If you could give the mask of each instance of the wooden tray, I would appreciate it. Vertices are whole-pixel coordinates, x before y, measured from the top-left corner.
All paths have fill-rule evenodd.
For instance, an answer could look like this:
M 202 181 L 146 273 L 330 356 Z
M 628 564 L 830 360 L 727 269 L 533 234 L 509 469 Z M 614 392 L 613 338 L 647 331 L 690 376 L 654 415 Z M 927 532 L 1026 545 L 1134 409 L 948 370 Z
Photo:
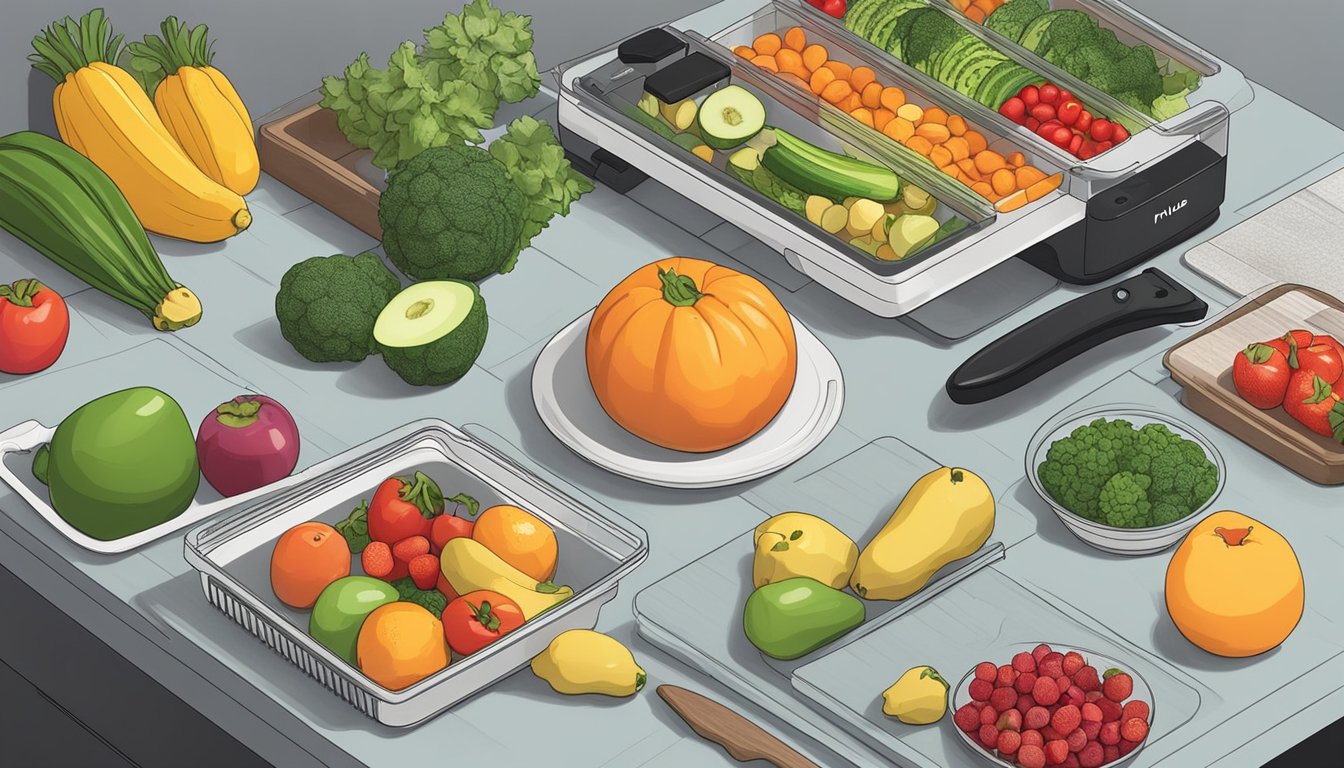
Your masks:
M 1245 402 L 1235 390 L 1231 373 L 1233 357 L 1249 344 L 1279 337 L 1292 328 L 1302 328 L 1344 339 L 1344 302 L 1317 289 L 1295 284 L 1281 284 L 1249 298 L 1215 318 L 1209 327 L 1169 350 L 1163 360 L 1173 379 L 1183 387 L 1182 400 L 1187 407 L 1282 465 L 1313 482 L 1329 485 L 1344 484 L 1344 445 L 1307 430 L 1279 408 L 1264 412 Z
M 259 151 L 261 166 L 264 171 L 374 238 L 381 241 L 382 233 L 377 214 L 380 191 L 356 170 L 366 164 L 372 152 L 352 146 L 339 129 L 335 113 L 316 104 L 290 115 L 263 125 L 259 131 Z

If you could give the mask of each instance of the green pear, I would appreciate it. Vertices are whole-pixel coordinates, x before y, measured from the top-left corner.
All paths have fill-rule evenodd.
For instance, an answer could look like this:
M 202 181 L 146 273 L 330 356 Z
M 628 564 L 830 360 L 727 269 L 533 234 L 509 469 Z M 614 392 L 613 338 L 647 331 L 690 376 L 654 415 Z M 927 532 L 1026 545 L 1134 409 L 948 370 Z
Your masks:
M 376 608 L 399 599 L 398 590 L 386 582 L 369 576 L 347 576 L 331 583 L 320 593 L 310 615 L 309 634 L 328 649 L 353 665 L 357 665 L 356 648 L 359 632 L 366 617 Z

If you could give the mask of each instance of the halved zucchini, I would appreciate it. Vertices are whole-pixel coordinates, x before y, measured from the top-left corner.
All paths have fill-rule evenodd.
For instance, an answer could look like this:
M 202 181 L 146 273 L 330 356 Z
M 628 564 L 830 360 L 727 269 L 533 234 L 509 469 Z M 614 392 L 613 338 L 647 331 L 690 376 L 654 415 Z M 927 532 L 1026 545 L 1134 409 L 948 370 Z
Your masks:
M 739 146 L 759 133 L 764 127 L 766 116 L 765 106 L 755 95 L 739 86 L 729 85 L 709 95 L 702 104 L 698 114 L 700 132 L 707 145 L 717 149 L 725 150 Z

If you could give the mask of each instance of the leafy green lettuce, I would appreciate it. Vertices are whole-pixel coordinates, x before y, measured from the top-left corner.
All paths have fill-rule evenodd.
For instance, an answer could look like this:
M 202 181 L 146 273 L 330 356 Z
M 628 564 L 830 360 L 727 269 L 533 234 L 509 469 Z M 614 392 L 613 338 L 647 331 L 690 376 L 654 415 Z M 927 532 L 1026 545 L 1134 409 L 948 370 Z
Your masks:
M 595 187 L 590 180 L 573 169 L 549 124 L 524 115 L 510 123 L 505 134 L 489 144 L 489 152 L 507 167 L 515 183 L 528 201 L 519 250 L 525 248 L 547 225 L 554 214 L 567 215 L 573 202 Z M 507 261 L 499 271 L 504 274 L 513 268 L 516 258 Z

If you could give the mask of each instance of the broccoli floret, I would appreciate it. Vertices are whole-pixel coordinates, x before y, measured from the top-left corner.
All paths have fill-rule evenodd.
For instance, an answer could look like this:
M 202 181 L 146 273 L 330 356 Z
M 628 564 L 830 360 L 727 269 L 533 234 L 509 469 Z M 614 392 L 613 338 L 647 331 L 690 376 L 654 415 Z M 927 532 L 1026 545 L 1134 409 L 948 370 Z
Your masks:
M 1047 0 L 1009 0 L 989 15 L 984 22 L 984 26 L 1015 41 L 1019 40 L 1028 25 L 1038 17 L 1049 10 Z
M 1085 12 L 1074 10 L 1061 10 L 1052 12 L 1054 16 L 1040 44 L 1034 52 L 1044 57 L 1049 55 L 1064 56 L 1077 49 L 1088 47 L 1101 47 L 1097 42 L 1098 25 L 1094 18 Z
M 1175 510 L 1182 510 L 1181 518 L 1202 505 L 1212 496 L 1217 484 L 1217 469 L 1208 459 L 1199 445 L 1172 432 L 1163 424 L 1148 424 L 1138 431 L 1133 452 L 1126 463 L 1126 469 L 1152 477 L 1149 497 L 1167 502 Z
M 1076 514 L 1090 519 L 1099 520 L 1101 514 L 1098 503 L 1102 487 L 1110 478 L 1122 469 L 1121 460 L 1128 452 L 1135 438 L 1135 432 L 1131 423 L 1124 420 L 1099 419 L 1077 428 L 1067 437 L 1057 441 L 1049 448 L 1046 460 L 1037 471 L 1045 490 L 1059 503 Z
M 387 188 L 381 197 L 378 216 L 388 257 L 399 270 L 415 280 L 459 279 L 476 281 L 495 273 L 518 253 L 526 202 L 505 165 L 479 146 L 456 145 L 427 149 L 399 166 L 389 176 Z
M 411 578 L 407 577 L 391 582 L 391 584 L 398 592 L 400 600 L 417 604 L 431 612 L 436 618 L 440 618 L 448 603 L 447 597 L 441 592 L 436 589 L 432 590 L 420 590 Z
M 1150 502 L 1148 492 L 1152 481 L 1148 476 L 1125 472 L 1119 472 L 1111 477 L 1101 489 L 1098 502 L 1102 522 L 1111 526 L 1123 528 L 1140 528 L 1149 526 L 1152 506 Z
M 914 21 L 905 39 L 901 50 L 905 62 L 927 73 L 929 63 L 935 53 L 945 50 L 964 36 L 970 34 L 948 15 L 937 12 L 924 14 Z
M 1094 59 L 1088 80 L 1100 89 L 1136 106 L 1145 113 L 1151 112 L 1153 102 L 1164 94 L 1162 81 L 1152 49 L 1143 45 L 1132 48 L 1120 55 L 1101 53 L 1099 61 Z
M 1188 516 L 1193 511 L 1170 500 L 1159 499 L 1152 503 L 1151 520 L 1148 527 L 1157 527 L 1173 523 Z
M 373 328 L 380 311 L 400 289 L 400 282 L 387 269 L 375 254 L 366 253 L 353 257 L 342 255 L 309 258 L 292 266 L 283 277 L 275 299 L 275 311 L 282 335 L 300 355 L 313 362 L 361 361 L 374 351 Z

